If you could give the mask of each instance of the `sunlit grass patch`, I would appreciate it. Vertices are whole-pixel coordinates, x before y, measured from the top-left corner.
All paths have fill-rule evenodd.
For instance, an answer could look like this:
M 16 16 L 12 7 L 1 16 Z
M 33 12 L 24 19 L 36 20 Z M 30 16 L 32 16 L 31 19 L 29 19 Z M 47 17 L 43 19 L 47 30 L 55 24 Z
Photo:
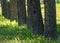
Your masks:
M 10 20 L 4 20 L 6 21 L 1 22 L 3 21 L 0 21 L 0 26 L 9 26 L 12 27 L 10 26 L 14 27 L 18 26 L 18 23 L 15 21 L 10 22 Z
M 14 20 L 15 21 L 10 21 L 10 20 L 5 18 L 4 16 L 0 15 L 0 26 L 8 26 L 12 27 L 10 26 L 14 27 L 18 26 L 18 23 Z
M 60 24 L 60 20 L 56 22 L 58 23 L 56 24 Z

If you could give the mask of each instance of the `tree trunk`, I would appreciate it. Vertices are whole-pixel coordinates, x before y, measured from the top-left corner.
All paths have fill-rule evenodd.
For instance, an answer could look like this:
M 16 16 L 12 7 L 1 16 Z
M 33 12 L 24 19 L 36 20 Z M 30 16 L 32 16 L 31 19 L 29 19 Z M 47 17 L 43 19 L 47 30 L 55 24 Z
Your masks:
M 43 34 L 44 29 L 42 17 L 40 4 L 40 0 L 29 0 L 27 1 L 28 7 L 28 20 L 27 24 L 28 22 L 28 27 L 31 28 L 32 28 L 34 34 L 37 35 Z
M 19 0 L 17 1 L 17 5 L 18 15 L 18 24 L 21 25 L 26 24 L 26 9 L 25 0 Z
M 17 11 L 17 0 L 10 0 L 10 3 L 11 15 L 10 19 L 12 20 L 16 20 L 16 22 L 18 18 Z
M 53 39 L 57 38 L 56 37 L 56 11 L 55 0 L 50 1 L 52 0 L 44 0 L 45 12 L 45 18 L 44 29 L 45 37 L 49 37 Z
M 9 18 L 10 16 L 10 9 L 8 8 L 10 8 L 8 4 L 10 3 L 5 0 L 1 0 L 2 10 L 2 14 L 5 18 Z
M 10 2 L 7 2 L 7 18 L 10 19 L 10 13 L 11 15 L 10 8 Z

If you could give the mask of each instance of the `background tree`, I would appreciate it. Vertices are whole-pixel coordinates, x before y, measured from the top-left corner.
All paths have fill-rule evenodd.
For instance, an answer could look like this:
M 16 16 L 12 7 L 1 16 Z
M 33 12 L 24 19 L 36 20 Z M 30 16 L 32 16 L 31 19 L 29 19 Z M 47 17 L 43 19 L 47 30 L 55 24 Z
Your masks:
M 36 35 L 43 34 L 44 29 L 42 17 L 40 4 L 40 0 L 27 0 L 28 8 L 28 22 L 27 22 L 29 27 L 32 27 L 34 35 L 35 34 Z
M 56 11 L 55 0 L 50 1 L 52 0 L 44 0 L 45 12 L 45 18 L 44 29 L 45 37 L 49 37 L 53 39 L 57 38 L 56 37 L 56 30 L 57 32 L 56 27 Z
M 10 8 L 10 1 L 7 1 L 7 7 L 6 5 L 7 9 L 7 18 L 10 19 L 11 15 L 10 17 L 11 13 Z
M 17 5 L 18 17 L 18 24 L 21 25 L 26 24 L 26 9 L 25 0 L 17 0 Z
M 10 7 L 11 13 L 10 17 L 11 15 L 10 19 L 13 20 L 18 20 L 17 8 L 17 0 L 10 0 Z
M 10 16 L 10 12 L 9 7 L 10 9 L 9 2 L 6 1 L 8 0 L 1 0 L 2 10 L 2 15 L 7 18 L 11 17 Z

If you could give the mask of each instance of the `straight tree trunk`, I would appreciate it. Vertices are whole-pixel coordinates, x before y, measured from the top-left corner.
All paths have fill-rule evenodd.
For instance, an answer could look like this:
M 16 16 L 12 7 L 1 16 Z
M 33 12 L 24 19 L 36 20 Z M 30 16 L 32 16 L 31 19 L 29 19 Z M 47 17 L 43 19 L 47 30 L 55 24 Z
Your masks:
M 57 32 L 56 27 L 56 11 L 55 0 L 44 0 L 45 12 L 45 20 L 44 27 L 44 31 L 45 37 L 50 37 L 51 39 L 55 39 L 56 37 L 56 30 Z
M 17 21 L 18 20 L 17 9 L 17 0 L 10 0 L 10 5 L 11 15 L 10 19 L 12 20 L 16 20 Z
M 42 17 L 40 4 L 40 0 L 27 0 L 28 8 L 28 21 L 27 21 L 29 29 L 30 28 L 32 28 L 34 34 L 37 35 L 43 34 L 44 29 Z
M 7 18 L 10 19 L 10 13 L 11 15 L 10 8 L 10 2 L 7 2 Z
M 10 12 L 9 8 L 10 8 L 8 4 L 10 4 L 5 0 L 1 0 L 2 10 L 2 14 L 5 18 L 9 18 L 10 16 Z
M 18 24 L 21 25 L 26 24 L 26 9 L 25 0 L 19 0 L 17 1 L 17 5 L 18 15 Z

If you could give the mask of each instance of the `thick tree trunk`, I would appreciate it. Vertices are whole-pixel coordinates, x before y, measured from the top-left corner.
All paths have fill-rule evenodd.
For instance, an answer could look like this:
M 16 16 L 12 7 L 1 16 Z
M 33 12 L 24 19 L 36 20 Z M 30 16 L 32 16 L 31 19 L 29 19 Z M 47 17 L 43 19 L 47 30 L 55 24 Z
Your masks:
M 10 3 L 5 0 L 1 0 L 2 10 L 2 14 L 5 18 L 9 18 L 10 16 L 10 9 L 8 8 L 10 8 L 8 4 Z
M 52 0 L 44 0 L 45 10 L 45 18 L 44 29 L 45 37 L 51 37 L 52 39 L 56 38 L 56 11 L 55 0 L 50 1 Z
M 44 29 L 42 17 L 40 4 L 40 0 L 27 0 L 28 8 L 28 22 L 27 22 L 29 27 L 32 27 L 34 35 L 35 34 L 36 35 L 43 34 Z
M 17 10 L 17 0 L 10 0 L 10 3 L 11 15 L 10 19 L 13 20 L 17 20 L 18 19 Z
M 17 1 L 17 5 L 18 15 L 18 24 L 21 25 L 26 24 L 26 9 L 25 0 L 19 0 Z

